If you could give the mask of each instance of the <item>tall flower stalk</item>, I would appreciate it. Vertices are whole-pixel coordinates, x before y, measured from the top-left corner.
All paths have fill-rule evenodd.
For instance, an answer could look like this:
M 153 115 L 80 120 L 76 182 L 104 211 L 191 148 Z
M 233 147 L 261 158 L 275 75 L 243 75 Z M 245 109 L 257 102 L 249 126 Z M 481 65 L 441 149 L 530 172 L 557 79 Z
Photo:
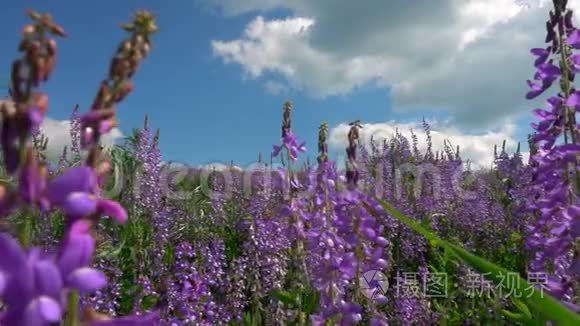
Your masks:
M 530 202 L 530 207 L 537 215 L 537 219 L 527 243 L 534 254 L 534 259 L 530 267 L 532 271 L 546 271 L 553 275 L 548 287 L 553 295 L 569 303 L 575 303 L 573 297 L 580 295 L 580 288 L 577 280 L 580 273 L 580 181 L 579 161 L 580 147 L 579 131 L 576 121 L 576 114 L 580 109 L 580 91 L 576 90 L 573 84 L 575 74 L 580 71 L 580 54 L 574 54 L 574 49 L 580 49 L 580 30 L 573 26 L 572 13 L 565 0 L 553 0 L 554 8 L 547 23 L 546 48 L 535 48 L 530 51 L 536 58 L 535 62 L 536 72 L 533 81 L 527 81 L 531 89 L 526 98 L 534 98 L 545 92 L 554 82 L 559 81 L 559 91 L 557 95 L 549 97 L 547 101 L 547 109 L 535 109 L 534 114 L 540 118 L 540 122 L 531 126 L 537 131 L 533 138 L 537 153 L 532 157 L 537 198 Z
M 128 92 L 126 86 L 123 93 L 119 93 L 118 88 L 108 89 L 109 85 L 118 87 L 117 81 L 135 73 L 129 67 L 138 60 L 119 57 L 114 62 L 109 81 L 104 82 L 90 113 L 85 116 L 83 130 L 85 137 L 84 145 L 90 152 L 88 164 L 70 169 L 60 176 L 49 178 L 47 167 L 40 160 L 30 140 L 33 132 L 38 128 L 48 107 L 48 97 L 34 89 L 50 77 L 56 61 L 56 42 L 50 36 L 65 36 L 64 29 L 52 21 L 52 16 L 30 11 L 29 16 L 34 22 L 23 29 L 23 39 L 19 48 L 24 52 L 23 58 L 16 60 L 13 65 L 12 76 L 12 93 L 13 109 L 6 105 L 2 106 L 2 148 L 4 167 L 9 174 L 18 176 L 17 190 L 2 188 L 0 200 L 0 209 L 5 215 L 18 206 L 37 208 L 44 212 L 60 209 L 68 219 L 65 234 L 54 255 L 44 255 L 39 247 L 28 248 L 30 243 L 30 231 L 28 227 L 21 228 L 20 235 L 21 243 L 16 242 L 9 234 L 0 233 L 0 252 L 4 253 L 0 261 L 0 300 L 4 306 L 0 316 L 0 323 L 8 325 L 49 325 L 63 320 L 66 326 L 79 325 L 81 317 L 79 313 L 79 294 L 90 293 L 106 285 L 106 278 L 102 272 L 89 267 L 95 247 L 95 240 L 91 233 L 91 227 L 103 216 L 109 216 L 122 224 L 127 218 L 126 211 L 116 202 L 101 197 L 102 180 L 109 166 L 105 158 L 99 155 L 99 136 L 109 131 L 114 114 L 110 109 L 111 103 L 120 101 Z M 155 324 L 155 313 L 142 320 L 129 318 L 113 321 L 108 317 L 88 312 L 83 322 L 94 325 L 115 324 L 120 321 L 129 324 Z M 142 29 L 132 30 L 134 38 L 149 36 L 155 29 L 153 18 L 148 12 L 138 12 L 133 26 L 146 27 L 144 35 Z M 137 53 L 142 58 L 148 52 L 149 42 L 142 40 L 138 45 L 146 44 L 147 51 Z M 26 214 L 23 225 L 28 225 L 31 217 Z

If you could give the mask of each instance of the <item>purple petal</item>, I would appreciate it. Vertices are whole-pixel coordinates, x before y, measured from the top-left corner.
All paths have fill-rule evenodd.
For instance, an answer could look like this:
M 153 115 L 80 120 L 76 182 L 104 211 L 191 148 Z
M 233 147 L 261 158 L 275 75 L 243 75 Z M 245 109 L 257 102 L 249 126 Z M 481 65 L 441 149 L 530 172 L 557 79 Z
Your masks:
M 61 276 L 57 266 L 53 262 L 46 260 L 37 262 L 34 266 L 35 282 L 37 294 L 38 293 L 49 296 L 55 298 L 59 297 L 63 284 Z
M 355 272 L 356 263 L 356 259 L 352 253 L 351 254 L 347 254 L 347 256 L 342 260 L 340 264 L 339 269 L 347 278 L 350 278 L 354 276 Z
M 99 121 L 99 133 L 101 134 L 105 134 L 109 132 L 113 129 L 114 125 L 112 121 L 110 120 Z
M 3 272 L 0 272 L 0 295 L 1 297 L 3 293 L 6 285 L 6 278 Z
M 74 270 L 89 265 L 95 246 L 95 240 L 89 235 L 69 235 L 60 251 L 57 262 L 63 276 L 66 276 Z
M 95 193 L 97 186 L 97 177 L 94 171 L 90 167 L 84 166 L 69 169 L 66 173 L 56 178 L 48 185 L 49 199 L 55 205 L 62 205 L 71 193 L 76 192 L 91 193 Z
M 0 251 L 2 254 L 0 261 L 0 269 L 10 273 L 14 271 L 18 271 L 23 266 L 26 264 L 26 255 L 20 246 L 17 240 L 13 238 L 9 235 L 3 232 L 0 236 Z
M 576 29 L 568 36 L 567 41 L 566 39 L 567 44 L 576 49 L 580 49 L 580 30 Z
M 375 264 L 374 264 L 377 269 L 381 270 L 387 267 L 388 266 L 388 262 L 384 259 L 381 258 L 376 261 Z
M 573 67 L 572 68 L 573 72 L 577 73 L 580 72 L 580 54 L 577 54 L 570 57 L 570 62 L 571 62 Z
M 128 217 L 126 210 L 122 206 L 122 205 L 115 201 L 109 200 L 99 200 L 97 204 L 97 208 L 102 215 L 108 216 L 112 218 L 117 222 L 122 224 L 126 222 Z
M 105 275 L 100 271 L 87 267 L 82 267 L 71 272 L 66 279 L 66 283 L 68 287 L 76 289 L 81 293 L 85 293 L 93 291 L 99 289 L 103 287 L 107 284 L 107 279 Z
M 363 234 L 370 240 L 374 240 L 376 237 L 376 233 L 374 229 L 369 227 L 363 227 L 361 231 L 362 231 L 362 235 Z
M 575 258 L 572 263 L 568 270 L 568 273 L 571 275 L 575 275 L 580 274 L 580 258 Z
M 298 149 L 300 152 L 304 152 L 306 151 L 306 147 L 305 146 L 306 142 L 305 141 L 303 142 L 299 145 L 298 144 Z
M 534 48 L 536 49 L 532 49 L 531 52 L 533 55 L 537 57 L 537 58 L 534 63 L 535 66 L 539 66 L 541 64 L 545 63 L 550 53 L 548 50 L 541 48 Z
M 62 316 L 62 311 L 61 307 L 58 302 L 54 299 L 47 296 L 42 296 L 37 298 L 30 302 L 26 309 L 23 320 L 22 326 L 30 326 L 45 325 L 56 322 L 60 321 Z
M 580 92 L 578 91 L 576 91 L 569 96 L 566 102 L 567 105 L 575 108 L 579 108 L 580 106 Z
M 33 129 L 37 129 L 40 125 L 42 122 L 44 115 L 42 111 L 37 107 L 29 107 L 27 112 L 31 130 Z
M 389 242 L 388 241 L 387 239 L 381 236 L 380 236 L 375 239 L 376 244 L 382 247 L 383 247 L 387 246 Z
M 539 65 L 537 68 L 539 73 L 542 78 L 543 79 L 548 78 L 552 78 L 555 76 L 559 76 L 561 72 L 560 71 L 559 66 L 558 68 L 555 64 L 546 63 Z
M 91 235 L 89 234 L 92 224 L 89 220 L 84 219 L 80 219 L 80 220 L 75 221 L 70 227 L 68 231 L 68 235 L 72 237 L 76 236 L 80 236 Z
M 526 93 L 526 99 L 530 100 L 535 98 L 537 97 L 545 91 L 542 89 L 538 90 L 532 90 Z
M 383 248 L 381 247 L 376 247 L 374 251 L 371 258 L 372 261 L 376 261 L 382 257 L 383 255 Z
M 272 156 L 274 157 L 278 156 L 282 148 L 281 146 L 274 145 L 273 147 Z
M 549 111 L 544 110 L 540 109 L 536 109 L 532 111 L 536 116 L 542 119 L 544 119 L 548 118 L 553 120 L 556 116 L 552 113 Z
M 97 208 L 97 202 L 96 197 L 87 193 L 79 192 L 72 192 L 67 198 L 62 207 L 65 212 L 67 216 L 76 217 L 85 217 L 90 215 L 96 212 Z

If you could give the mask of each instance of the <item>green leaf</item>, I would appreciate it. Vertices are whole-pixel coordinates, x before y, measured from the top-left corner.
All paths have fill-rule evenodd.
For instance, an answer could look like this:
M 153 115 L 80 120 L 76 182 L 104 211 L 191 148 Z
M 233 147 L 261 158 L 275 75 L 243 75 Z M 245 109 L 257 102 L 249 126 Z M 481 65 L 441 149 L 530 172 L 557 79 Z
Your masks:
M 312 288 L 308 288 L 310 289 L 303 294 L 302 307 L 302 311 L 308 314 L 312 314 L 316 312 L 318 309 L 320 301 L 320 297 L 319 292 Z
M 438 238 L 436 235 L 423 228 L 415 221 L 408 217 L 386 202 L 378 198 L 376 198 L 386 212 L 416 232 L 419 233 L 429 240 L 434 241 L 440 246 L 448 250 L 473 268 L 486 275 L 495 285 L 501 284 L 508 273 L 513 273 L 482 258 L 472 254 L 460 247 L 451 243 Z M 526 300 L 530 305 L 546 319 L 554 321 L 559 325 L 580 325 L 580 316 L 571 311 L 554 298 L 546 294 L 534 290 Z M 518 275 L 516 276 L 520 281 L 505 287 L 513 291 L 510 293 L 524 293 L 532 287 L 529 283 Z M 365 203 L 367 209 L 371 214 L 378 215 L 370 205 Z
M 112 257 L 118 256 L 121 252 L 123 248 L 125 245 L 126 241 L 124 240 L 118 247 L 110 250 L 104 251 L 100 253 L 96 256 L 97 258 Z
M 522 313 L 529 319 L 532 319 L 532 315 L 528 307 L 521 301 L 516 298 L 512 298 L 512 301 L 514 304 L 519 310 Z
M 142 299 L 142 303 L 141 306 L 143 310 L 148 310 L 154 306 L 159 300 L 159 298 L 155 296 L 151 295 L 147 296 L 146 296 Z
M 507 310 L 502 310 L 502 314 L 508 318 L 514 321 L 521 322 L 528 320 L 523 314 L 511 312 Z
M 281 291 L 273 291 L 272 290 L 271 295 L 276 298 L 283 303 L 284 303 L 291 306 L 298 306 L 297 298 L 295 297 L 290 293 L 289 292 L 280 290 Z

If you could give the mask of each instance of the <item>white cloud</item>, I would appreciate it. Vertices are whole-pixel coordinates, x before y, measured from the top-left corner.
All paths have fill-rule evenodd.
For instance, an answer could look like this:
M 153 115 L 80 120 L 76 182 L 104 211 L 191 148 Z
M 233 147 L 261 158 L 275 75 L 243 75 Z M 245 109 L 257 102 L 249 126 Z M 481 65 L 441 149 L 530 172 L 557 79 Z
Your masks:
M 218 162 L 214 162 L 216 163 L 211 163 L 197 166 L 198 169 L 207 170 L 222 171 L 226 171 L 230 169 L 239 170 L 241 172 L 242 168 L 236 165 L 226 164 Z
M 287 86 L 283 83 L 276 81 L 272 80 L 268 80 L 264 83 L 264 87 L 268 93 L 269 93 L 276 96 L 286 94 L 289 90 Z
M 40 128 L 42 133 L 48 138 L 47 153 L 47 157 L 52 160 L 58 160 L 63 152 L 64 146 L 71 147 L 72 144 L 70 134 L 71 125 L 70 120 L 57 120 L 46 117 L 43 122 Z M 110 146 L 123 137 L 123 133 L 117 128 L 115 128 L 101 138 L 101 143 L 105 146 Z
M 259 16 L 252 20 L 238 39 L 211 41 L 213 52 L 225 62 L 242 65 L 248 77 L 258 79 L 272 73 L 282 77 L 289 87 L 300 89 L 316 97 L 322 97 L 347 94 L 360 87 L 368 85 L 391 89 L 394 110 L 425 109 L 443 109 L 450 113 L 459 125 L 484 128 L 505 119 L 512 119 L 534 106 L 523 98 L 527 89 L 525 80 L 533 75 L 533 59 L 529 53 L 529 48 L 543 46 L 549 0 L 529 0 L 530 7 L 526 9 L 516 1 L 506 0 L 369 0 L 364 3 L 346 0 L 322 1 L 298 0 L 292 1 L 270 0 L 204 0 L 228 15 L 267 11 L 277 8 L 289 9 L 293 15 L 280 19 L 269 19 Z M 572 7 L 580 7 L 579 3 L 570 2 Z
M 449 141 L 454 146 L 460 146 L 460 154 L 463 159 L 468 159 L 473 163 L 474 167 L 481 168 L 489 168 L 493 161 L 493 149 L 495 144 L 501 149 L 501 144 L 505 140 L 509 151 L 514 151 L 517 145 L 515 134 L 516 127 L 512 124 L 506 124 L 502 128 L 484 133 L 478 134 L 463 133 L 452 127 L 444 123 L 434 122 L 430 122 L 431 132 L 433 147 L 433 151 L 443 150 L 444 141 Z M 421 123 L 403 123 L 392 121 L 381 123 L 363 124 L 363 128 L 360 131 L 360 138 L 363 143 L 368 144 L 371 138 L 381 143 L 383 139 L 391 139 L 395 134 L 397 130 L 407 138 L 411 144 L 411 128 L 417 136 L 419 149 L 424 152 L 427 146 L 426 137 Z M 347 135 L 350 128 L 349 124 L 340 124 L 330 130 L 329 144 L 336 149 L 344 149 L 347 144 Z M 523 153 L 525 161 L 527 153 Z

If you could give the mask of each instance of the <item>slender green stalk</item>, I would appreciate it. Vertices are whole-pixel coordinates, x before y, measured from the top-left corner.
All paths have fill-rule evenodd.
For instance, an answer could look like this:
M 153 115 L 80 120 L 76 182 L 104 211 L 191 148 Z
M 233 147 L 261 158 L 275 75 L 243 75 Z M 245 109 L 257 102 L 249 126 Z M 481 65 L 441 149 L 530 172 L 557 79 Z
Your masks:
M 68 304 L 66 316 L 63 326 L 80 326 L 79 313 L 79 296 L 78 292 L 73 290 L 69 293 L 68 300 Z
M 29 210 L 25 209 L 22 216 L 21 221 L 19 225 L 18 236 L 22 247 L 25 248 L 29 247 L 31 243 L 32 224 L 32 220 L 30 214 L 29 215 Z

